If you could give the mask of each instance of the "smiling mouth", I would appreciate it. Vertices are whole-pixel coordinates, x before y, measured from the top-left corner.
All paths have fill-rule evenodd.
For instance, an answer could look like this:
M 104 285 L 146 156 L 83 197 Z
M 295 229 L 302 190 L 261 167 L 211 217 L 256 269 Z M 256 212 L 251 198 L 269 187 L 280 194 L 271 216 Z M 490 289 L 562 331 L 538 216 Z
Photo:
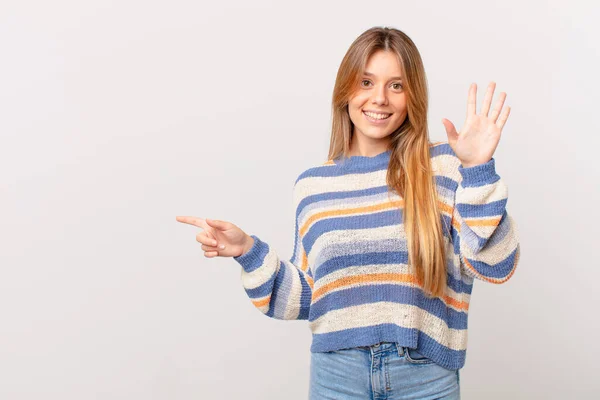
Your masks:
M 370 112 L 362 111 L 364 115 L 373 120 L 375 120 L 379 121 L 388 119 L 392 114 L 388 113 L 374 113 Z

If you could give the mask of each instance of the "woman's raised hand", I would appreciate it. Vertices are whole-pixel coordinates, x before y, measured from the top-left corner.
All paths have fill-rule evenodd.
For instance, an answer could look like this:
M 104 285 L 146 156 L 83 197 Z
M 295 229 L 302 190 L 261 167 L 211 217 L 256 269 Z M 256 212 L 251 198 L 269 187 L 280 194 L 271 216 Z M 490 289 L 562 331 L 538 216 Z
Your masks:
M 206 257 L 210 258 L 218 256 L 227 257 L 239 256 L 246 253 L 253 245 L 254 239 L 238 227 L 231 222 L 188 216 L 177 216 L 176 221 L 200 227 L 204 230 L 196 235 L 196 240 L 202 244 L 202 248 Z
M 468 95 L 466 120 L 460 132 L 457 132 L 453 123 L 447 119 L 441 119 L 446 129 L 449 144 L 464 167 L 470 167 L 486 163 L 492 158 L 500 139 L 501 133 L 510 113 L 510 107 L 502 108 L 507 95 L 504 91 L 500 93 L 493 109 L 489 112 L 496 84 L 492 81 L 488 86 L 480 112 L 476 114 L 476 101 L 477 87 L 475 83 L 471 84 Z

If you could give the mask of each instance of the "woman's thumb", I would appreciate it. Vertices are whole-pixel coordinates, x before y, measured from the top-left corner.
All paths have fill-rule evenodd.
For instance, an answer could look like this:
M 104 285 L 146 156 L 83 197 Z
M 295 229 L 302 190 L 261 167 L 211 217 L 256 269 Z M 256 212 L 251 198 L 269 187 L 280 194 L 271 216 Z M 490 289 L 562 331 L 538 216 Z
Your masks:
M 458 134 L 455 127 L 453 123 L 447 119 L 443 118 L 442 120 L 442 124 L 444 125 L 449 141 L 452 142 L 456 141 L 458 138 Z

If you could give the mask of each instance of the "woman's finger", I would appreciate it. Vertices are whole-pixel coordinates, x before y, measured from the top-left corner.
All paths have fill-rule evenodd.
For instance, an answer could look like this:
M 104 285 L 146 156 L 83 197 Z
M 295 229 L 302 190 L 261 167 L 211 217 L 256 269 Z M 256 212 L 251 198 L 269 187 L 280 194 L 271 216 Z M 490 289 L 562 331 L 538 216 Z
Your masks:
M 210 228 L 209 227 L 205 221 L 205 219 L 197 217 L 191 216 L 177 216 L 176 219 L 177 221 L 199 227 L 206 230 Z
M 224 231 L 232 228 L 233 224 L 230 223 L 230 222 L 212 219 L 207 218 L 206 221 L 207 224 L 212 227 L 219 230 Z
M 511 108 L 508 105 L 503 111 L 499 117 L 496 123 L 499 129 L 503 129 L 504 126 L 507 120 L 510 113 Z
M 504 102 L 506 98 L 506 94 L 505 92 L 501 92 L 498 99 L 497 98 L 496 104 L 494 108 L 491 113 L 490 118 L 494 123 L 496 123 L 501 110 L 504 104 Z
M 204 231 L 196 235 L 196 240 L 204 245 L 215 247 L 219 244 L 218 243 L 216 239 L 208 237 Z
M 467 105 L 467 119 L 472 115 L 476 115 L 476 99 L 477 87 L 475 83 L 472 83 L 469 89 Z
M 218 256 L 218 252 L 216 251 L 207 251 L 209 252 L 205 252 L 204 255 L 209 258 L 212 258 Z
M 492 100 L 496 85 L 496 83 L 492 81 L 488 86 L 483 101 L 482 107 L 480 112 L 479 115 L 484 116 L 488 116 L 489 110 L 490 109 Z

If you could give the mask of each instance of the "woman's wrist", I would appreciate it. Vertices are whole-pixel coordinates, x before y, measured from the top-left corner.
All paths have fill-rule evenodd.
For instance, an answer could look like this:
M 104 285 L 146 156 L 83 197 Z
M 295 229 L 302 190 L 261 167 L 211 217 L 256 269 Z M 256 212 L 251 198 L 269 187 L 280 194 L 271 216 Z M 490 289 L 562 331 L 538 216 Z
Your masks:
M 242 252 L 240 256 L 245 254 L 252 248 L 254 244 L 254 240 L 250 235 L 246 235 L 245 242 L 242 248 Z

